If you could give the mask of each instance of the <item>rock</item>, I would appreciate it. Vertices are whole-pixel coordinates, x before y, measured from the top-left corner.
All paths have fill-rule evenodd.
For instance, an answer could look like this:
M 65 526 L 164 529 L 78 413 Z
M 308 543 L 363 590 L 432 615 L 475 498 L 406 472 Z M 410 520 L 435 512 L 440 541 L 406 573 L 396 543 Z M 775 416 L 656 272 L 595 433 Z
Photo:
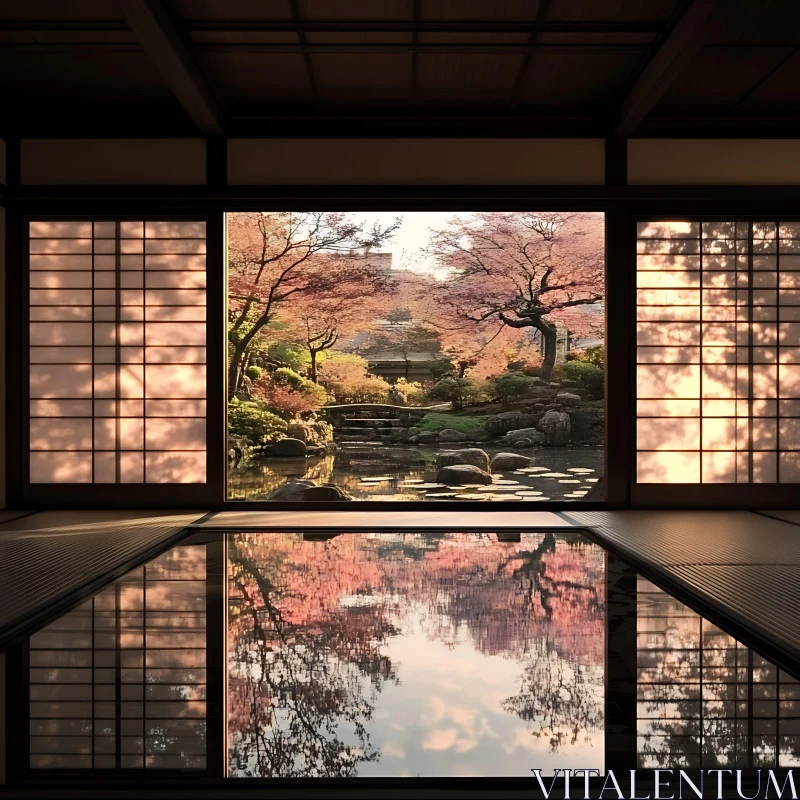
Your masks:
M 563 446 L 570 442 L 570 417 L 567 412 L 551 410 L 546 412 L 536 427 L 545 435 L 543 444 L 546 446 Z
M 487 472 L 474 465 L 466 464 L 456 464 L 454 465 L 441 467 L 437 473 L 436 482 L 448 485 L 477 484 L 491 485 L 493 481 L 492 476 Z
M 445 429 L 439 432 L 438 438 L 440 442 L 463 442 L 469 440 L 470 436 L 468 434 L 452 429 Z
M 235 437 L 228 437 L 228 463 L 229 469 L 235 469 L 248 457 L 249 447 L 248 441 L 244 439 Z
M 334 485 L 329 484 L 321 486 L 313 486 L 308 488 L 303 492 L 302 499 L 305 501 L 352 501 L 353 499 L 350 495 L 340 488 Z
M 400 406 L 405 406 L 407 403 L 407 395 L 395 386 L 391 386 L 388 393 L 388 402 L 393 405 Z
M 267 499 L 272 500 L 290 502 L 303 500 L 304 493 L 308 488 L 316 486 L 313 481 L 305 480 L 294 480 L 286 483 L 278 488 Z
M 602 444 L 604 440 L 604 416 L 601 411 L 590 409 L 582 409 L 569 411 L 571 428 L 570 437 L 572 442 L 580 444 Z
M 430 443 L 435 442 L 438 438 L 438 433 L 431 431 L 421 431 L 418 435 L 418 439 L 419 443 Z
M 582 399 L 579 395 L 571 393 L 564 392 L 556 395 L 555 400 L 556 402 L 566 406 L 576 407 L 581 405 Z
M 502 434 L 514 430 L 530 427 L 536 425 L 537 419 L 535 415 L 520 411 L 509 411 L 488 417 L 485 423 L 485 428 L 489 433 L 496 434 Z
M 519 449 L 526 449 L 534 446 L 534 442 L 528 438 L 522 438 L 514 441 L 514 446 Z
M 530 465 L 530 458 L 514 453 L 499 453 L 492 458 L 490 470 L 492 473 L 504 470 L 513 470 L 522 467 L 526 467 Z
M 417 435 L 413 435 L 408 438 L 408 443 L 411 444 L 416 444 L 420 442 L 419 436 Z
M 307 454 L 307 448 L 305 442 L 299 439 L 287 437 L 274 442 L 269 453 L 273 456 L 282 457 L 305 457 Z
M 533 426 L 532 428 L 525 428 L 508 432 L 505 437 L 506 441 L 516 444 L 518 440 L 523 438 L 531 440 L 534 443 L 542 443 L 545 437 L 543 433 Z
M 471 465 L 488 472 L 490 465 L 490 460 L 488 454 L 483 450 L 476 448 L 468 448 L 466 449 L 443 451 L 437 453 L 437 467 L 445 467 L 455 465 Z
M 385 441 L 396 442 L 394 443 L 410 441 L 411 435 L 408 428 L 396 427 L 391 429 L 385 437 Z
M 301 423 L 292 423 L 286 426 L 286 437 L 297 439 L 307 444 L 308 442 L 309 431 L 305 425 Z

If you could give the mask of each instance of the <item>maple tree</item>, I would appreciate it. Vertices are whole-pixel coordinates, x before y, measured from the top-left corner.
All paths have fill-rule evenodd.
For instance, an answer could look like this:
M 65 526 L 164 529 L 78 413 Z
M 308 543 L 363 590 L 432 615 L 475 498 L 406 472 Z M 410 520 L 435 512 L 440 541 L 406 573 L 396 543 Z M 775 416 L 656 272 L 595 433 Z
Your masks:
M 493 212 L 453 218 L 446 227 L 432 233 L 428 252 L 448 274 L 447 280 L 440 282 L 434 299 L 441 310 L 440 316 L 456 323 L 454 329 L 477 339 L 498 335 L 503 328 L 536 330 L 540 334 L 543 348 L 542 378 L 549 379 L 555 364 L 558 325 L 564 326 L 579 336 L 602 323 L 602 315 L 586 314 L 586 307 L 601 302 L 604 297 L 603 215 L 598 213 L 499 213 Z
M 307 310 L 317 303 L 324 308 L 334 296 L 358 302 L 363 297 L 379 294 L 387 278 L 385 269 L 371 259 L 370 254 L 395 234 L 400 221 L 386 227 L 356 222 L 353 214 L 340 212 L 243 212 L 228 214 L 229 266 L 228 290 L 229 302 L 229 357 L 228 394 L 230 399 L 240 387 L 247 354 L 261 332 L 290 304 L 294 305 L 296 314 L 301 297 Z M 322 341 L 329 337 L 323 332 Z

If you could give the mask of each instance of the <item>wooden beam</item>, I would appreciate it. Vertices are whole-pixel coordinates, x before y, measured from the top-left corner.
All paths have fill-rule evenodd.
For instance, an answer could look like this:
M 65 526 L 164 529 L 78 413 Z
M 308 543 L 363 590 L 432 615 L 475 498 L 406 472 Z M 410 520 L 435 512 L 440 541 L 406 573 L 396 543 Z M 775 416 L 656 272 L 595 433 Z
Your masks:
M 290 6 L 292 21 L 294 25 L 306 69 L 308 79 L 314 101 L 319 101 L 319 93 L 312 58 L 298 5 L 296 0 L 290 0 Z
M 177 27 L 158 0 L 116 0 L 129 26 L 180 103 L 203 134 L 210 137 L 224 135 L 224 117 L 222 111 Z
M 632 134 L 672 84 L 676 77 L 683 71 L 709 38 L 712 28 L 709 24 L 710 15 L 719 4 L 719 0 L 693 0 L 686 7 L 684 12 L 662 39 L 641 71 L 616 113 L 612 128 L 612 137 L 626 137 Z
M 514 109 L 518 102 L 520 93 L 529 69 L 534 50 L 537 45 L 543 31 L 546 20 L 552 6 L 552 0 L 541 0 L 535 21 L 529 35 L 529 39 L 525 46 L 524 54 L 512 88 L 510 103 L 510 108 Z

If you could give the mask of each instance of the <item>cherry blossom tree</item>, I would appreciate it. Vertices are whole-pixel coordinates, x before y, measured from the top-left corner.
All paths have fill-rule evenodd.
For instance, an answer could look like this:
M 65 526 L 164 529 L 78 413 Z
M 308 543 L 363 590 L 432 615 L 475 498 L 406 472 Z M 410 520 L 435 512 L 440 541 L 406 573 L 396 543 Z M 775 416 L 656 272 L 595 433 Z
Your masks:
M 278 310 L 303 296 L 309 303 L 334 296 L 341 289 L 343 296 L 353 296 L 353 286 L 360 286 L 360 297 L 375 293 L 377 283 L 385 279 L 385 270 L 369 256 L 396 232 L 400 220 L 386 228 L 376 224 L 371 228 L 355 221 L 353 214 L 338 212 L 246 212 L 228 214 L 229 266 L 229 359 L 228 392 L 230 399 L 240 386 L 247 354 L 259 335 L 274 320 Z
M 537 330 L 541 336 L 544 353 L 541 377 L 550 378 L 555 363 L 558 326 L 568 327 L 574 334 L 585 335 L 599 315 L 580 313 L 580 308 L 601 302 L 604 297 L 603 215 L 598 213 L 526 213 L 477 213 L 469 217 L 455 216 L 446 228 L 432 233 L 428 251 L 441 268 L 448 271 L 448 280 L 441 281 L 434 300 L 442 310 L 441 316 L 456 320 L 461 331 L 474 333 L 477 339 L 504 328 Z

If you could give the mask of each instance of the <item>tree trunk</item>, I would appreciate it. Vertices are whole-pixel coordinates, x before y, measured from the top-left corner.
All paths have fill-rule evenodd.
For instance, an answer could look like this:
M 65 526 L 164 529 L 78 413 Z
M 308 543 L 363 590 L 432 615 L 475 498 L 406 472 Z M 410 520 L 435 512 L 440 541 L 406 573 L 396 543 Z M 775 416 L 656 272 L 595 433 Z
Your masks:
M 318 384 L 317 365 L 317 351 L 314 349 L 309 349 L 310 359 L 310 367 L 309 376 L 311 381 Z
M 228 397 L 228 401 L 232 400 L 239 387 L 239 385 L 243 371 L 243 364 L 246 348 L 239 344 L 235 345 L 231 354 L 228 372 L 227 391 Z
M 550 380 L 555 365 L 557 346 L 557 330 L 555 326 L 542 321 L 541 325 L 537 327 L 541 331 L 544 350 L 544 356 L 541 371 L 541 378 L 544 380 Z

